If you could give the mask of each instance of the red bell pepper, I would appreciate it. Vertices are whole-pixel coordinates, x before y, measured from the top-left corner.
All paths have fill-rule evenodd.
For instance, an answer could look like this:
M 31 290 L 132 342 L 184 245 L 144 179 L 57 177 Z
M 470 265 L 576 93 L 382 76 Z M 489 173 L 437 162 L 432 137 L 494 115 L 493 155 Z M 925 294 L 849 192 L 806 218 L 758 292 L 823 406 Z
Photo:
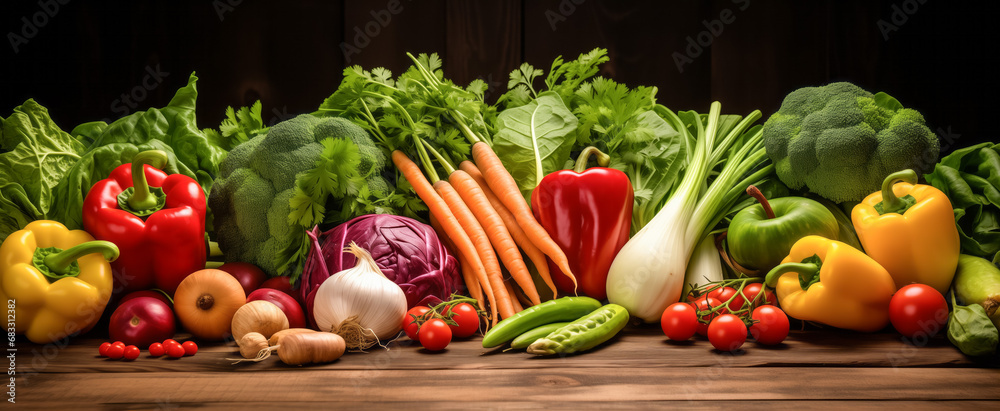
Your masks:
M 560 291 L 571 294 L 575 292 L 601 300 L 607 298 L 606 285 L 609 269 L 615 257 L 629 238 L 634 196 L 633 188 L 626 174 L 616 169 L 606 168 L 611 158 L 592 147 L 588 147 L 580 155 L 573 170 L 558 171 L 545 176 L 533 191 L 531 197 L 534 216 L 565 253 L 578 283 L 579 288 L 575 291 L 573 282 L 552 261 L 548 261 L 551 275 L 556 286 Z M 588 159 L 592 154 L 597 155 L 599 167 L 586 169 Z
M 113 242 L 120 249 L 120 257 L 111 264 L 114 275 L 115 293 L 158 288 L 172 295 L 181 281 L 188 275 L 205 267 L 206 257 L 205 234 L 206 199 L 202 188 L 193 178 L 180 174 L 168 175 L 159 169 L 166 165 L 168 158 L 163 151 L 154 150 L 138 153 L 131 164 L 123 164 L 112 171 L 108 178 L 95 184 L 89 192 L 83 204 L 83 224 L 85 229 L 97 239 Z

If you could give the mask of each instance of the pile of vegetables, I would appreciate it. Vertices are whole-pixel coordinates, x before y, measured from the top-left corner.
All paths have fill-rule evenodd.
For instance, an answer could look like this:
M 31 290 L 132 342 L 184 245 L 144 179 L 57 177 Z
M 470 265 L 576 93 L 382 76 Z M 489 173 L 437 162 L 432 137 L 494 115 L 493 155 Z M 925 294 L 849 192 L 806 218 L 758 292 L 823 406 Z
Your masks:
M 288 365 L 332 363 L 350 350 L 369 350 L 405 335 L 429 351 L 443 351 L 453 339 L 482 334 L 483 349 L 503 346 L 540 356 L 582 353 L 613 340 L 630 322 L 658 323 L 669 340 L 686 340 L 701 334 L 719 351 L 740 350 L 749 338 L 765 346 L 786 340 L 791 318 L 866 333 L 891 327 L 910 340 L 942 333 L 968 356 L 995 356 L 1000 324 L 999 158 L 996 144 L 986 143 L 954 151 L 936 164 L 941 145 L 921 114 L 884 93 L 872 93 L 845 81 L 788 93 L 779 110 L 760 125 L 761 111 L 726 115 L 719 101 L 700 111 L 676 111 L 656 102 L 657 88 L 625 85 L 597 75 L 608 54 L 599 48 L 574 59 L 555 58 L 547 73 L 525 62 L 512 72 L 506 92 L 492 105 L 484 100 L 487 85 L 480 79 L 462 87 L 446 77 L 437 54 L 408 55 L 413 65 L 397 76 L 382 68 L 347 67 L 340 86 L 315 110 L 265 128 L 260 104 L 229 110 L 218 128 L 199 129 L 195 118 L 196 78 L 193 74 L 166 107 L 140 111 L 110 123 L 90 121 L 64 132 L 37 102 L 28 100 L 0 122 L 0 298 L 19 299 L 16 332 L 41 345 L 87 331 L 107 312 L 112 339 L 98 353 L 133 360 L 145 345 L 153 356 L 181 356 L 198 346 L 172 340 L 181 329 L 200 341 L 234 340 L 243 361 L 264 362 L 274 353 Z M 76 318 L 49 315 L 75 303 Z

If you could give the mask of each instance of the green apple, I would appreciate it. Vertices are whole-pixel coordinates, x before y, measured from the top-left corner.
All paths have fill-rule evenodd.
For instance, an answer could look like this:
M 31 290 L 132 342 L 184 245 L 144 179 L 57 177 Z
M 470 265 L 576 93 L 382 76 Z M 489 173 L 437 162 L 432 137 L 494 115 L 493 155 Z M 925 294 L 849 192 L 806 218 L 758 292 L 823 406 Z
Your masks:
M 784 197 L 768 201 L 755 187 L 751 186 L 746 192 L 757 199 L 759 203 L 746 207 L 735 215 L 729 227 L 727 237 L 730 257 L 744 267 L 750 269 L 767 270 L 779 264 L 788 254 L 793 244 L 801 238 L 810 235 L 816 235 L 837 240 L 840 229 L 835 216 L 822 203 L 803 197 Z

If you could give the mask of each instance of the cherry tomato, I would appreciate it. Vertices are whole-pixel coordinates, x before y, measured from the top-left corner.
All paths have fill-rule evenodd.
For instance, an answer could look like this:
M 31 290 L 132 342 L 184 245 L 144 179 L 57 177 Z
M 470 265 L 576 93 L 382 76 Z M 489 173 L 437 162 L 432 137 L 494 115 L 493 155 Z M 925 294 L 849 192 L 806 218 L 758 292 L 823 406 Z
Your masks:
M 164 347 L 162 343 L 152 343 L 148 349 L 150 355 L 154 357 L 158 357 L 163 356 L 166 352 Z
M 412 340 L 417 341 L 418 339 L 419 326 L 414 321 L 414 317 L 419 317 L 428 312 L 430 308 L 426 306 L 415 306 L 407 311 L 403 319 L 403 328 L 407 336 Z
M 765 294 L 763 298 L 757 299 L 757 297 L 762 292 L 763 286 L 761 283 L 751 283 L 744 286 L 743 293 L 750 301 L 755 302 L 755 305 L 770 305 L 777 306 L 778 304 L 777 298 L 773 291 L 765 289 Z
M 113 345 L 109 342 L 103 342 L 99 347 L 99 356 L 104 357 L 106 357 L 108 349 Z
M 722 303 L 711 297 L 705 296 L 699 298 L 692 303 L 697 311 L 706 311 L 718 306 Z M 715 317 L 727 313 L 727 310 L 724 308 L 712 314 L 707 314 L 701 317 L 703 322 L 699 322 L 696 332 L 700 335 L 707 336 L 709 324 L 713 317 Z
M 450 342 L 452 338 L 452 333 L 451 329 L 445 321 L 439 318 L 434 318 L 424 323 L 420 328 L 420 332 L 418 337 L 421 344 L 425 349 L 432 351 L 439 351 L 445 348 Z
M 130 345 L 125 348 L 123 355 L 123 358 L 128 361 L 136 360 L 140 355 L 140 351 L 141 352 L 139 348 L 133 345 Z
M 110 344 L 113 346 L 119 346 L 123 348 L 124 350 L 125 344 L 121 341 L 116 341 Z
M 197 344 L 193 341 L 186 341 L 181 345 L 184 350 L 186 356 L 192 356 L 196 354 L 198 350 L 198 348 Z
M 743 296 L 737 294 L 737 290 L 732 287 L 726 286 L 717 288 L 707 293 L 707 297 L 714 298 L 721 303 L 724 303 L 732 298 L 732 300 L 727 304 L 728 312 L 734 312 L 743 308 L 744 302 Z
M 894 328 L 901 334 L 912 339 L 917 336 L 930 337 L 941 331 L 947 322 L 948 314 L 948 308 L 947 303 L 942 294 L 930 286 L 923 284 L 910 284 L 899 289 L 890 300 L 889 307 L 890 320 Z
M 677 341 L 682 341 L 690 339 L 696 332 L 700 324 L 699 324 L 695 308 L 689 304 L 680 302 L 674 303 L 667 307 L 661 317 L 661 327 L 664 333 L 669 339 Z
M 756 308 L 752 313 L 752 319 L 758 321 L 750 327 L 749 331 L 751 335 L 758 343 L 768 345 L 775 345 L 780 343 L 787 337 L 789 330 L 789 320 L 786 314 L 779 308 L 772 305 L 763 305 Z
M 173 339 L 166 339 L 168 340 L 164 340 L 162 344 L 166 347 L 167 345 L 174 344 L 180 344 L 179 342 Z
M 169 357 L 174 358 L 179 358 L 185 356 L 185 349 L 179 344 L 171 344 L 168 346 L 166 346 L 166 352 Z
M 112 344 L 107 351 L 107 357 L 114 360 L 120 359 L 123 357 L 125 349 L 124 345 L 120 345 Z
M 463 302 L 455 305 L 448 308 L 443 315 L 447 318 L 451 313 L 455 314 L 450 318 L 458 324 L 455 326 L 451 326 L 454 337 L 465 338 L 473 335 L 479 330 L 480 322 L 480 318 L 475 307 L 468 303 Z
M 709 341 L 717 350 L 724 351 L 734 351 L 740 348 L 744 343 L 746 339 L 748 331 L 746 326 L 740 318 L 731 314 L 723 314 L 713 319 L 708 329 L 708 337 Z

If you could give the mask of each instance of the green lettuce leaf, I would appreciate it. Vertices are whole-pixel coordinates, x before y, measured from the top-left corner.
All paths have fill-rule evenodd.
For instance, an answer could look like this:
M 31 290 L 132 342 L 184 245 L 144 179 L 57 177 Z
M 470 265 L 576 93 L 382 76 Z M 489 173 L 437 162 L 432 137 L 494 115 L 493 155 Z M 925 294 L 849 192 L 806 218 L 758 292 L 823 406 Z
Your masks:
M 91 187 L 100 180 L 106 178 L 114 168 L 129 162 L 137 152 L 153 149 L 164 150 L 170 159 L 164 170 L 171 174 L 184 174 L 197 180 L 208 195 L 221 162 L 227 154 L 217 135 L 212 136 L 197 127 L 195 111 L 197 77 L 192 74 L 187 85 L 179 90 L 167 106 L 137 112 L 108 124 L 99 121 L 81 124 L 68 133 L 59 128 L 49 117 L 47 109 L 31 100 L 16 108 L 11 116 L 0 120 L 0 202 L 0 241 L 32 220 L 49 219 L 61 222 L 71 229 L 82 229 L 82 203 Z M 211 228 L 210 216 L 207 222 Z
M 50 218 L 51 214 L 59 209 L 58 201 L 52 192 L 85 151 L 85 146 L 56 125 L 49 116 L 47 109 L 31 99 L 18 107 L 7 119 L 0 118 L 0 146 L 4 151 L 0 156 L 0 209 L 5 213 L 0 219 L 0 238 L 4 238 L 31 221 Z
M 570 157 L 570 152 L 576 140 L 577 119 L 555 92 L 540 93 L 537 99 L 519 107 L 505 110 L 498 115 L 498 130 L 493 140 L 493 149 L 514 178 L 526 199 L 530 202 L 530 193 L 546 174 L 562 169 Z
M 942 159 L 934 168 L 932 172 L 924 176 L 928 183 L 944 192 L 951 201 L 959 231 L 962 252 L 996 261 L 1000 260 L 1000 152 L 1000 146 L 992 143 L 983 143 L 957 150 Z

